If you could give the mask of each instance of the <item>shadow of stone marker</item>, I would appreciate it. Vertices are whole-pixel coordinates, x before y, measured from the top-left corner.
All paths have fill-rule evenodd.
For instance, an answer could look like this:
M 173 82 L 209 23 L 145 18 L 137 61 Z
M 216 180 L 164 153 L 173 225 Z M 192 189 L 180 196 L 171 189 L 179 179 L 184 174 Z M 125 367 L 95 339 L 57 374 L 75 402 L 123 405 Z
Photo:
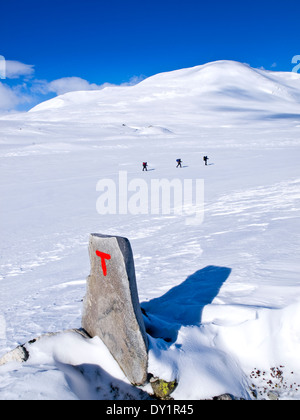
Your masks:
M 91 268 L 91 272 L 87 279 L 87 291 L 84 300 L 82 322 L 82 326 L 92 337 L 99 336 L 106 345 L 131 383 L 137 385 L 144 384 L 147 378 L 148 354 L 148 342 L 138 296 L 132 250 L 129 240 L 125 238 L 98 234 L 90 234 L 89 249 Z

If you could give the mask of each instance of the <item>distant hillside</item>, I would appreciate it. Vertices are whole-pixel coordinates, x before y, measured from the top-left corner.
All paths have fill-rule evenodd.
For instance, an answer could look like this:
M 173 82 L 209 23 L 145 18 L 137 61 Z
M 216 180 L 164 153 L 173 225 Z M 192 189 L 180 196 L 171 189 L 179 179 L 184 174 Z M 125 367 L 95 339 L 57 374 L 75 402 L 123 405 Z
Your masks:
M 46 120 L 83 120 L 116 123 L 134 124 L 136 122 L 141 122 L 146 125 L 154 124 L 163 125 L 188 121 L 192 124 L 211 124 L 219 122 L 224 123 L 228 121 L 236 123 L 251 119 L 290 118 L 300 119 L 300 75 L 295 73 L 272 72 L 258 69 L 254 69 L 247 65 L 232 61 L 218 61 L 195 67 L 158 74 L 147 79 L 134 86 L 108 87 L 98 91 L 88 91 L 72 92 L 62 95 L 38 105 L 29 112 L 30 119 Z

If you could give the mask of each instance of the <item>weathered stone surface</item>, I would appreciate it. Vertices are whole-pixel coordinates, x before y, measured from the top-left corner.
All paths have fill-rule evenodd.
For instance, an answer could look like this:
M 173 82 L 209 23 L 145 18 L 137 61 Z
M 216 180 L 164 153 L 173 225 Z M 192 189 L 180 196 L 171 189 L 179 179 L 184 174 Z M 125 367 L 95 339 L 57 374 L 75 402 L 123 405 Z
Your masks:
M 54 333 L 47 333 L 29 341 L 26 343 L 19 346 L 13 350 L 0 357 L 0 366 L 4 365 L 8 363 L 13 362 L 24 363 L 29 359 L 30 355 L 30 347 L 31 345 L 45 337 L 49 337 L 54 336 L 65 333 L 70 332 L 78 333 L 79 334 L 86 338 L 90 338 L 84 330 L 78 329 L 71 329 L 63 331 Z
M 143 384 L 147 378 L 148 353 L 147 344 L 147 337 L 138 297 L 132 251 L 128 239 L 97 234 L 91 234 L 89 248 L 91 267 L 91 272 L 87 280 L 87 290 L 84 302 L 82 321 L 82 326 L 91 337 L 99 336 L 106 345 L 132 384 Z
M 17 362 L 22 363 L 27 361 L 29 357 L 29 353 L 24 345 L 20 346 L 6 354 L 0 358 L 0 366 L 4 365 L 11 362 Z
M 157 398 L 164 400 L 172 399 L 170 396 L 171 394 L 175 389 L 177 385 L 177 382 L 175 381 L 168 382 L 158 378 L 154 377 L 150 379 L 150 383 L 154 394 Z
M 271 400 L 279 400 L 279 394 L 277 392 L 273 391 L 269 391 L 267 395 L 270 401 Z
M 214 399 L 212 400 L 235 400 L 236 398 L 230 394 L 226 393 L 212 398 Z

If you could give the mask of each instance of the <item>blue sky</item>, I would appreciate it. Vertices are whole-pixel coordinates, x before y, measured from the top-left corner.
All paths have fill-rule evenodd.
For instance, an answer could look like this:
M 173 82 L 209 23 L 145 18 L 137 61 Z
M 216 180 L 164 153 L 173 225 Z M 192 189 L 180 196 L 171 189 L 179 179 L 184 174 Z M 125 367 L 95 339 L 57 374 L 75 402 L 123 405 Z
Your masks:
M 283 71 L 293 71 L 292 57 L 300 53 L 300 41 L 299 28 L 300 0 L 271 1 L 265 0 L 227 0 L 206 0 L 84 0 L 11 0 L 1 2 L 0 53 L 7 61 L 7 78 L 0 80 L 0 110 L 2 97 L 2 109 L 27 109 L 36 103 L 66 91 L 86 88 L 95 89 L 105 83 L 117 84 L 130 83 L 160 72 L 198 65 L 211 61 L 226 59 L 249 63 L 253 67 L 263 67 L 268 70 Z

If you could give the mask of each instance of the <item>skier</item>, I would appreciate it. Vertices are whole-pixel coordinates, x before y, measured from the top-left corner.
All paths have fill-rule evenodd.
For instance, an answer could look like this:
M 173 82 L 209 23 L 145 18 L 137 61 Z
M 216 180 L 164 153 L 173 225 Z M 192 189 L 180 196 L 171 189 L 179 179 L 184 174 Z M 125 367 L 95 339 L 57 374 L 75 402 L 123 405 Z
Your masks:
M 182 169 L 182 160 L 180 159 L 178 159 L 176 160 L 177 164 L 176 168 L 181 167 Z
M 207 161 L 210 159 L 206 156 L 204 156 L 203 159 L 204 160 L 206 167 L 207 165 Z
M 147 162 L 143 162 L 143 171 L 145 171 L 146 170 L 147 172 L 147 166 L 148 166 Z

